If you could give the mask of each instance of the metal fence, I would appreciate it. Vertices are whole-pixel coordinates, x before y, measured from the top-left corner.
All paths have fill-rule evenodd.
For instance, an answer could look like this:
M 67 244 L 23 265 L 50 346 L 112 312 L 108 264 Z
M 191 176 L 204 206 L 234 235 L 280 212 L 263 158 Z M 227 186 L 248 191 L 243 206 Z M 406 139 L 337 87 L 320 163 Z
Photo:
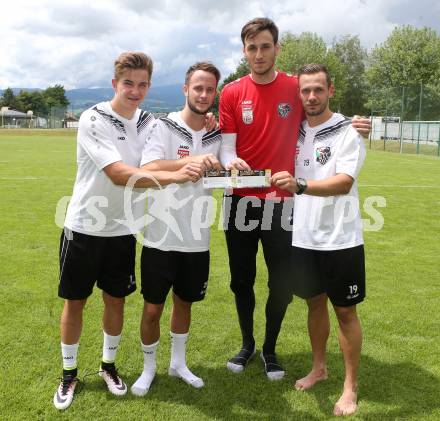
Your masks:
M 66 108 L 51 107 L 47 115 L 41 115 L 20 113 L 8 116 L 7 112 L 0 115 L 0 119 L 1 127 L 11 129 L 24 129 L 28 128 L 33 129 L 37 128 L 40 129 L 57 129 L 69 127 L 68 121 L 66 121 Z
M 369 142 L 370 148 L 386 150 L 395 152 L 406 153 L 424 154 L 440 156 L 440 94 L 435 86 L 416 84 L 418 85 L 374 89 L 369 93 L 368 106 L 371 110 L 372 130 Z
M 369 146 L 373 149 L 379 149 L 403 153 L 409 153 L 433 155 L 440 156 L 440 121 L 400 121 L 400 118 L 380 117 L 372 117 L 372 129 L 369 142 Z

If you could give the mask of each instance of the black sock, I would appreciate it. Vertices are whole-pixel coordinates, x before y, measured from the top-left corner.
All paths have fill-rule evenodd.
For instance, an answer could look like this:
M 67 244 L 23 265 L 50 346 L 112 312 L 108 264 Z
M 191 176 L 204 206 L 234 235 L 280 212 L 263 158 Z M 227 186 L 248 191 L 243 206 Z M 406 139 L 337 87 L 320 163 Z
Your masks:
M 107 370 L 115 368 L 115 364 L 114 362 L 110 363 L 106 363 L 108 362 L 101 361 L 101 368 L 105 370 Z
M 265 340 L 263 346 L 263 355 L 275 354 L 276 343 L 281 327 L 282 322 L 290 300 L 288 301 L 275 298 L 274 295 L 269 294 L 268 300 L 266 306 L 266 327 Z
M 69 376 L 73 377 L 77 377 L 77 368 L 73 368 L 75 369 L 63 369 L 63 378 L 69 377 Z
M 254 291 L 250 290 L 245 293 L 236 294 L 235 297 L 236 307 L 238 315 L 240 327 L 242 335 L 242 341 L 243 339 L 242 348 L 252 352 L 255 346 L 255 341 L 253 335 L 253 316 L 255 305 L 255 298 Z

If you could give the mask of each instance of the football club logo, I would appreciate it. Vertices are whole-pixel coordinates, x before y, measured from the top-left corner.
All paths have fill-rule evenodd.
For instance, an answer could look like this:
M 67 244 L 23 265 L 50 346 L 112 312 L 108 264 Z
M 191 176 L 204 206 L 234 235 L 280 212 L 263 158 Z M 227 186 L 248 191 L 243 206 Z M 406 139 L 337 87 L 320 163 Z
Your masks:
M 316 150 L 316 161 L 322 165 L 324 165 L 327 163 L 331 156 L 331 150 L 329 146 L 325 146 L 327 147 L 318 147 Z
M 183 158 L 187 156 L 189 156 L 189 150 L 180 148 L 179 150 L 178 148 L 177 155 L 180 157 L 178 158 Z
M 243 123 L 248 125 L 253 123 L 253 112 L 252 101 L 244 101 L 242 104 L 242 119 Z
M 281 118 L 286 119 L 291 110 L 291 107 L 289 103 L 279 103 L 278 106 L 278 114 Z
M 181 144 L 178 149 L 177 151 L 178 159 L 185 158 L 183 157 L 189 156 L 190 152 L 189 150 L 189 146 Z

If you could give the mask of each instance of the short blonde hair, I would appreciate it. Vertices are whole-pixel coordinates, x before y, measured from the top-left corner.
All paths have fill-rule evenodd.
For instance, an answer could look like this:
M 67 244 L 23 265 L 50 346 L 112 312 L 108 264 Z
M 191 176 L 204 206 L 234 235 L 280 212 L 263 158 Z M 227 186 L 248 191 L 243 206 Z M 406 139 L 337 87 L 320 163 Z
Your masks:
M 150 80 L 152 75 L 153 69 L 153 62 L 151 58 L 147 55 L 141 52 L 124 52 L 115 60 L 114 65 L 114 78 L 119 79 L 124 71 L 128 69 L 134 70 L 137 69 L 146 70 L 149 75 Z

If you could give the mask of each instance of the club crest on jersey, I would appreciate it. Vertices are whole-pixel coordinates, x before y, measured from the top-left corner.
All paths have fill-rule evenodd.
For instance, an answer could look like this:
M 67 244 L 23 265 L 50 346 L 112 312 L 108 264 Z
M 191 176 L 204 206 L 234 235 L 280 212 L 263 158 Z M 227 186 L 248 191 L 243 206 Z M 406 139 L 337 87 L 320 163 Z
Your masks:
M 316 161 L 322 165 L 324 165 L 327 163 L 331 156 L 331 150 L 329 146 L 325 146 L 327 147 L 318 147 L 316 150 Z
M 183 158 L 187 156 L 189 156 L 189 147 L 185 145 L 180 145 L 178 151 L 177 149 L 177 154 L 179 158 Z
M 289 103 L 279 103 L 278 106 L 278 115 L 282 118 L 286 119 L 291 110 L 291 107 Z
M 242 104 L 242 119 L 243 123 L 248 125 L 253 123 L 253 110 L 252 101 L 243 101 Z

